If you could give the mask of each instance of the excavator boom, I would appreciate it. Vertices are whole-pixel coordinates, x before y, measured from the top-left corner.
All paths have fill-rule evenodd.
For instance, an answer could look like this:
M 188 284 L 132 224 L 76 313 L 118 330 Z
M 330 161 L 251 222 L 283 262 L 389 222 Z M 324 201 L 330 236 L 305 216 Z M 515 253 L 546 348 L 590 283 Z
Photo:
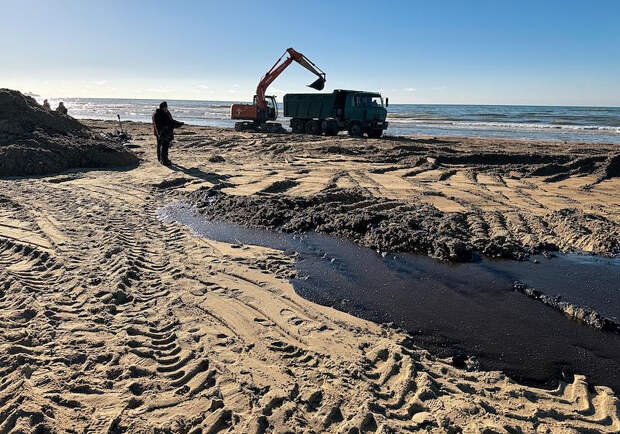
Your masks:
M 326 79 L 326 74 L 304 55 L 290 48 L 286 51 L 301 65 L 318 76 L 318 79 L 308 86 L 317 90 L 323 90 Z
M 266 107 L 265 97 L 266 91 L 270 84 L 294 61 L 295 61 L 308 70 L 318 76 L 318 79 L 308 86 L 318 90 L 323 90 L 326 79 L 326 74 L 305 56 L 292 48 L 288 48 L 284 54 L 280 57 L 272 67 L 265 75 L 258 84 L 256 93 L 257 97 L 256 103 L 260 109 L 265 109 Z M 288 53 L 289 57 L 284 60 L 283 59 Z

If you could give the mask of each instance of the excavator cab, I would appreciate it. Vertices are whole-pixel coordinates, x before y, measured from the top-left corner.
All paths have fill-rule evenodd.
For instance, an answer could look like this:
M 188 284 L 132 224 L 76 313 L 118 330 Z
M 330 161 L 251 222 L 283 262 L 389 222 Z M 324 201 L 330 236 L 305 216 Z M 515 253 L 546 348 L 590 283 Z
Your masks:
M 276 120 L 278 115 L 278 108 L 275 96 L 265 96 L 265 100 L 267 108 L 267 119 L 270 120 Z
M 259 121 L 263 122 L 277 119 L 278 112 L 278 108 L 275 96 L 264 96 L 265 106 L 265 110 L 259 112 L 258 117 Z M 249 107 L 258 107 L 258 96 L 255 95 L 253 101 L 253 106 Z

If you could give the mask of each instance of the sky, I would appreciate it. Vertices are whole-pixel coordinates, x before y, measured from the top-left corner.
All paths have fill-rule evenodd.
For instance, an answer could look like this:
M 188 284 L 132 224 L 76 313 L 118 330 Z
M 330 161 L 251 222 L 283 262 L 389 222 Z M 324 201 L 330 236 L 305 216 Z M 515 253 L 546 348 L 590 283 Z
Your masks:
M 394 103 L 573 105 L 620 106 L 620 0 L 576 1 L 569 0 L 421 1 L 294 1 L 234 1 L 0 0 L 0 86 L 51 97 L 95 97 L 250 101 L 260 77 L 289 46 L 303 53 L 327 73 L 326 91 L 345 89 L 380 91 Z M 315 79 L 314 75 L 294 63 L 272 84 L 267 93 L 281 97 L 284 93 L 311 91 L 305 86 Z

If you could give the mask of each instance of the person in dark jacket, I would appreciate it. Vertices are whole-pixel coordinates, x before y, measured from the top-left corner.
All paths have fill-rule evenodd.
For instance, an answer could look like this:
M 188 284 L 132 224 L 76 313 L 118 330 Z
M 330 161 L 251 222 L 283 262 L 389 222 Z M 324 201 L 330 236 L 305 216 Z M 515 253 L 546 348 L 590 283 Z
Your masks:
M 182 126 L 185 123 L 174 120 L 171 114 L 168 110 L 167 102 L 164 101 L 160 104 L 158 109 L 154 113 L 152 117 L 154 133 L 157 138 L 157 153 L 158 161 L 162 164 L 169 166 L 172 164 L 168 157 L 168 152 L 170 144 L 174 137 L 174 129 Z
M 68 114 L 68 111 L 66 107 L 65 107 L 63 102 L 61 101 L 56 109 L 56 113 L 57 112 L 61 114 L 66 115 Z

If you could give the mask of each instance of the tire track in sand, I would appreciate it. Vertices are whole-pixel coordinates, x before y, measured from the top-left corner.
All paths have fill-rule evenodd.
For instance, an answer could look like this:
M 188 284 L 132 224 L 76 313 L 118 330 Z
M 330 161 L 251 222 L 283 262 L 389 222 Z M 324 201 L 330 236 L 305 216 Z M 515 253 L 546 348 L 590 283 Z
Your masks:
M 410 346 L 401 333 L 361 321 L 296 297 L 286 280 L 288 260 L 279 253 L 246 246 L 236 249 L 192 237 L 187 228 L 158 222 L 154 211 L 166 202 L 165 192 L 149 187 L 153 181 L 140 183 L 139 172 L 101 171 L 76 180 L 53 184 L 40 179 L 7 181 L 20 206 L 0 200 L 0 217 L 50 244 L 46 248 L 0 235 L 0 432 L 71 430 L 78 432 L 263 432 L 400 432 L 425 428 L 438 431 L 455 431 L 472 423 L 479 429 L 528 431 L 535 419 L 542 431 L 546 427 L 600 431 L 618 431 L 618 400 L 608 388 L 587 386 L 582 377 L 551 391 L 518 386 L 498 373 L 468 372 Z M 470 223 L 479 227 L 481 237 L 490 237 L 505 231 L 514 232 L 524 219 L 534 232 L 540 222 L 527 214 L 508 214 L 485 219 L 482 213 Z M 196 145 L 214 150 L 250 148 L 257 135 L 237 134 L 225 140 Z M 287 146 L 287 138 L 271 137 L 269 147 Z M 349 183 L 357 180 L 350 175 L 342 175 Z M 584 220 L 583 228 L 597 221 Z M 374 192 L 376 187 L 360 177 Z

